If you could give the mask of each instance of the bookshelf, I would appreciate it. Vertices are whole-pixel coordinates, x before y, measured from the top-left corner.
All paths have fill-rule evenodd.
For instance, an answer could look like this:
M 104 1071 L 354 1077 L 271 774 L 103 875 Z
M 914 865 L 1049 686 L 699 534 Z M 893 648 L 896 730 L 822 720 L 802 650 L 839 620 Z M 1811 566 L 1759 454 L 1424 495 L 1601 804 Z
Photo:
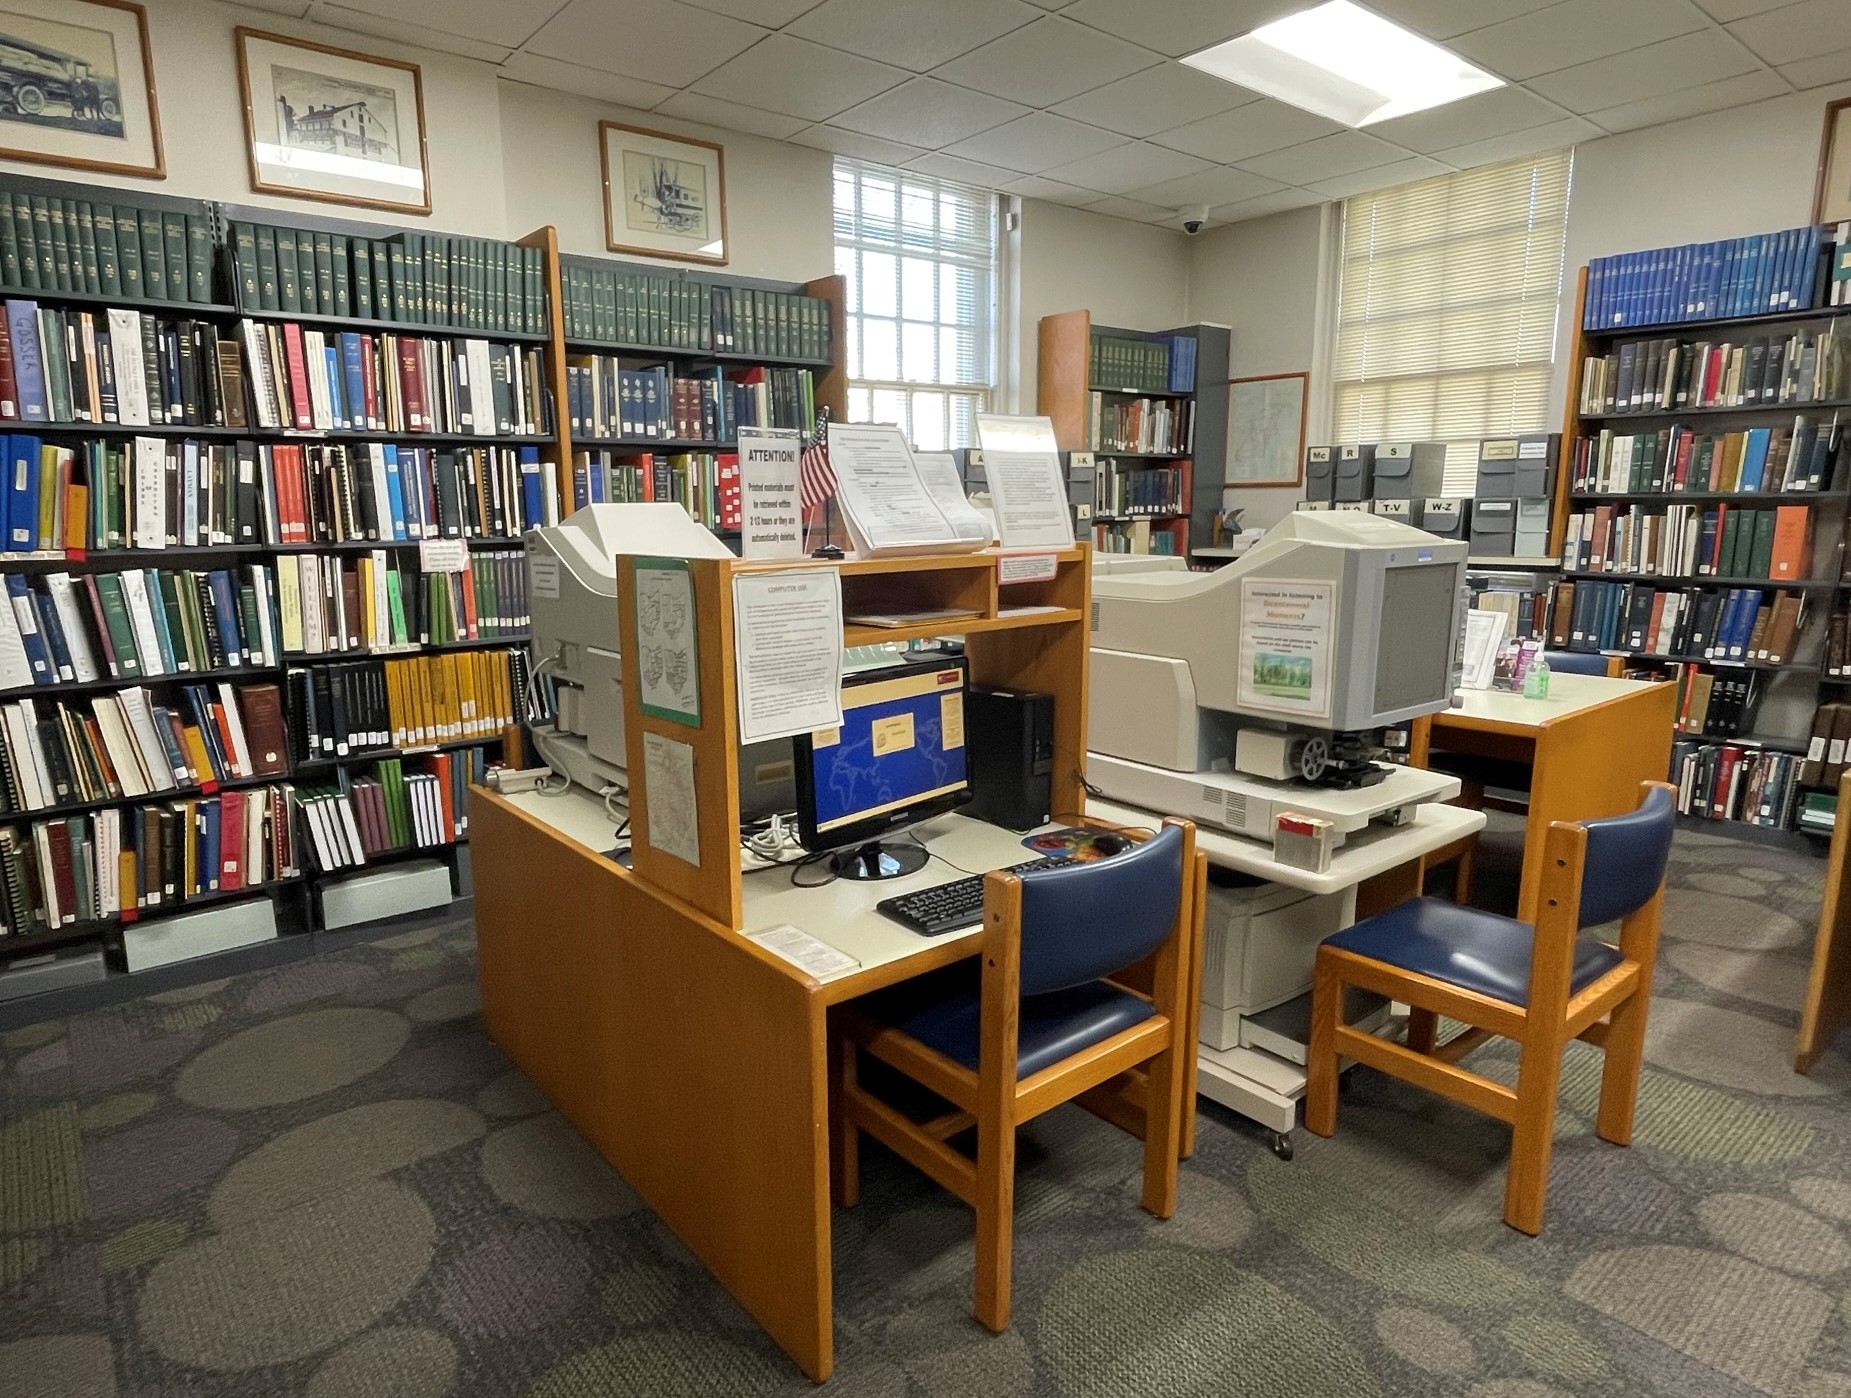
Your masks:
M 1157 551 L 1186 555 L 1213 542 L 1213 523 L 1222 506 L 1225 465 L 1230 334 L 1226 327 L 1205 324 L 1160 331 L 1130 330 L 1095 324 L 1088 309 L 1043 316 L 1039 323 L 1037 410 L 1051 418 L 1060 450 L 1092 453 L 1098 483 L 1093 500 L 1094 544 L 1104 551 Z
M 1687 813 L 1731 822 L 1773 838 L 1791 838 L 1805 800 L 1829 785 L 1805 758 L 1822 700 L 1851 699 L 1851 679 L 1824 670 L 1828 623 L 1851 599 L 1851 585 L 1840 579 L 1849 489 L 1838 420 L 1851 401 L 1851 376 L 1826 364 L 1851 328 L 1851 307 L 1826 305 L 1833 251 L 1824 230 L 1792 230 L 1784 268 L 1790 304 L 1756 314 L 1677 317 L 1683 297 L 1702 300 L 1706 266 L 1736 255 L 1721 243 L 1644 255 L 1647 291 L 1663 286 L 1671 312 L 1623 326 L 1593 324 L 1599 306 L 1615 304 L 1603 265 L 1581 269 L 1576 290 L 1573 347 L 1550 537 L 1559 565 L 1550 611 L 1572 588 L 1611 592 L 1622 609 L 1651 589 L 1650 607 L 1671 606 L 1678 636 L 1721 628 L 1733 603 L 1744 617 L 1764 617 L 1765 652 L 1716 657 L 1704 646 L 1662 648 L 1663 631 L 1644 637 L 1621 616 L 1618 634 L 1602 634 L 1597 648 L 1622 659 L 1630 673 L 1674 679 L 1691 698 L 1724 697 L 1720 726 L 1679 732 L 1672 780 L 1688 761 Z M 1727 272 L 1707 292 L 1735 295 Z M 1720 782 L 1723 800 L 1706 800 L 1703 793 Z
M 9 900 L 0 969 L 47 950 L 120 948 L 127 927 L 261 899 L 273 905 L 277 931 L 310 932 L 329 887 L 384 863 L 437 857 L 458 880 L 466 790 L 518 719 L 527 675 L 521 530 L 556 514 L 569 442 L 551 407 L 559 398 L 557 242 L 551 227 L 511 243 L 9 175 L 0 225 L 0 295 L 9 303 L 0 381 L 8 483 L 31 480 L 30 508 L 9 489 L 0 568 L 15 659 L 0 701 L 9 776 L 0 826 L 0 870 L 12 891 L 29 863 L 40 888 Z M 176 296 L 128 295 L 125 244 L 104 250 L 101 209 L 134 215 Z M 89 214 L 81 240 L 27 237 L 39 208 Z M 72 916 L 53 925 L 15 908 L 56 899 Z M 300 247 L 287 298 L 278 247 Z
M 599 257 L 572 255 L 557 258 L 559 306 L 553 343 L 562 429 L 562 500 L 565 512 L 599 499 L 674 499 L 731 545 L 737 538 L 734 446 L 739 425 L 814 429 L 818 411 L 827 407 L 838 421 L 847 419 L 844 279 L 836 274 L 801 283 L 735 277 Z

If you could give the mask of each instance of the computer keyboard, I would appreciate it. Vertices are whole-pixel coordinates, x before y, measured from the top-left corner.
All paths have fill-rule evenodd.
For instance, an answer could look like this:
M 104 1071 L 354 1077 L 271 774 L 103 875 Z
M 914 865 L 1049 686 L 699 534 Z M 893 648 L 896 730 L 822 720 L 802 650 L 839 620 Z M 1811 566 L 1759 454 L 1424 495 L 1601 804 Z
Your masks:
M 932 887 L 893 896 L 877 903 L 877 911 L 925 936 L 935 936 L 975 926 L 982 920 L 984 896 L 982 875 L 973 875 Z M 1063 866 L 1074 862 L 1066 857 L 1047 857 L 1008 866 L 1008 871 L 1019 874 Z

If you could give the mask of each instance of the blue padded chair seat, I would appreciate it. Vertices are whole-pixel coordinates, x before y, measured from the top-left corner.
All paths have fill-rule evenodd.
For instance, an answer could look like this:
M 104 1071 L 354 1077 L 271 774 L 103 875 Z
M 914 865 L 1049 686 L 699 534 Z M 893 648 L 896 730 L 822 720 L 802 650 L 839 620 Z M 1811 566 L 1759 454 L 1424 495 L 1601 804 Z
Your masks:
M 1515 1005 L 1527 1004 L 1534 932 L 1530 924 L 1431 898 L 1418 898 L 1371 917 L 1326 939 L 1325 945 Z M 1576 943 L 1570 994 L 1576 993 L 1622 963 L 1621 951 L 1595 939 L 1579 937 Z
M 1017 1079 L 1026 1078 L 1151 1017 L 1156 1012 L 1148 1002 L 1099 980 L 1023 998 L 1019 1014 Z M 981 1000 L 978 964 L 974 961 L 956 965 L 890 992 L 869 997 L 861 1006 L 871 1019 L 902 1031 L 932 1049 L 974 1071 L 979 1067 Z

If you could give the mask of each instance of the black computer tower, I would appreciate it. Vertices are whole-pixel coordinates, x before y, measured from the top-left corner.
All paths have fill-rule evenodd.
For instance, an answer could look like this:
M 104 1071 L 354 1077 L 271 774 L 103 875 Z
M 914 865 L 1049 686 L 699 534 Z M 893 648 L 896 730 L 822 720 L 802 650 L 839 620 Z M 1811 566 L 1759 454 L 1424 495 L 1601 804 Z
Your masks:
M 1051 775 L 1054 763 L 1053 695 L 973 687 L 966 694 L 965 729 L 973 799 L 960 813 L 1006 828 L 1026 831 L 1046 823 L 1050 817 Z

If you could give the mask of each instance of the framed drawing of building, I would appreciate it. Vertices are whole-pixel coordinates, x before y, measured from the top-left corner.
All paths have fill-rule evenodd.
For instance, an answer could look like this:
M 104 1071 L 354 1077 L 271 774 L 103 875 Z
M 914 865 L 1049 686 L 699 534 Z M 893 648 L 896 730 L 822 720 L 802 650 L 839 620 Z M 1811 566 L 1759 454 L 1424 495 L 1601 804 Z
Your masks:
M 165 178 L 164 159 L 145 11 L 140 5 L 118 0 L 0 0 L 0 157 L 97 172 Z
M 236 34 L 252 187 L 260 192 L 428 215 L 431 206 L 420 68 L 416 65 L 239 27 Z
M 717 144 L 602 120 L 599 125 L 602 159 L 607 247 L 615 252 L 715 264 L 727 263 L 723 148 Z

